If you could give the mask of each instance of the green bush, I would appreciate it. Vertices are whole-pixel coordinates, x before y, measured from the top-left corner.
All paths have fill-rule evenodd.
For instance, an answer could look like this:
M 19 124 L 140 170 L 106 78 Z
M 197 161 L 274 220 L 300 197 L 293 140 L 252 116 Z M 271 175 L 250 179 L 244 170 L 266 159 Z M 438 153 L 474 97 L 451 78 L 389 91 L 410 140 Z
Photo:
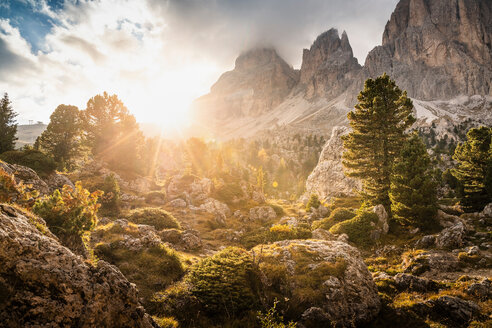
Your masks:
M 340 234 L 344 233 L 348 235 L 350 241 L 360 246 L 367 246 L 373 243 L 370 235 L 374 228 L 371 223 L 378 223 L 378 217 L 375 213 L 367 211 L 360 211 L 356 216 L 349 220 L 344 221 L 338 223 L 331 227 L 329 231 L 334 234 Z
M 5 152 L 0 155 L 0 159 L 8 163 L 12 164 L 16 164 L 28 167 L 32 169 L 42 177 L 46 176 L 53 172 L 56 168 L 56 164 L 53 159 L 42 152 L 38 150 L 32 149 L 26 149 L 24 150 L 14 150 Z
M 43 218 L 52 232 L 59 236 L 64 235 L 75 235 L 80 236 L 86 231 L 90 231 L 95 227 L 97 219 L 97 212 L 99 207 L 98 198 L 102 193 L 98 191 L 91 193 L 82 187 L 81 182 L 76 182 L 75 188 L 65 185 L 60 193 L 58 189 L 51 195 L 43 197 L 37 200 L 33 207 L 33 212 Z
M 338 223 L 349 220 L 355 217 L 356 213 L 352 210 L 347 208 L 336 208 L 330 215 L 328 218 L 324 218 L 324 219 L 313 222 L 312 227 L 313 230 L 320 228 L 323 229 L 328 230 L 333 226 Z
M 128 280 L 136 284 L 139 290 L 141 296 L 144 300 L 144 304 L 146 309 L 151 312 L 155 310 L 152 306 L 152 298 L 155 293 L 164 289 L 182 277 L 184 273 L 184 269 L 181 261 L 177 253 L 164 245 L 160 245 L 134 250 L 128 248 L 123 245 L 121 235 L 111 234 L 109 237 L 116 239 L 109 243 L 101 243 L 96 246 L 94 251 L 96 256 L 118 267 Z
M 132 222 L 139 224 L 142 224 L 154 226 L 157 230 L 168 229 L 181 229 L 180 225 L 176 218 L 171 214 L 165 210 L 158 208 L 146 207 L 144 208 L 140 208 L 133 210 L 127 215 L 127 219 Z
M 308 225 L 300 225 L 296 227 L 286 224 L 278 224 L 272 226 L 269 231 L 270 232 L 269 241 L 277 241 L 295 239 L 307 239 L 311 237 L 311 232 Z
M 271 203 L 266 204 L 271 207 L 275 212 L 278 217 L 283 216 L 285 213 L 284 208 L 281 206 L 277 204 Z
M 226 203 L 230 203 L 235 199 L 240 199 L 244 197 L 244 193 L 240 185 L 236 183 L 227 183 L 218 187 L 213 194 L 213 198 L 215 198 L 221 201 Z
M 246 315 L 252 311 L 259 309 L 258 287 L 260 282 L 258 273 L 250 253 L 243 249 L 234 247 L 229 247 L 210 257 L 204 259 L 192 266 L 182 281 L 158 296 L 160 304 L 162 304 L 164 315 L 176 317 L 183 326 L 195 326 L 189 321 L 195 318 L 200 326 L 208 326 L 203 323 L 212 318 L 214 322 L 223 322 Z M 196 319 L 198 313 L 203 314 L 206 318 Z
M 306 211 L 311 211 L 314 207 L 314 209 L 318 209 L 321 204 L 321 203 L 317 194 L 311 194 L 310 198 L 306 206 Z

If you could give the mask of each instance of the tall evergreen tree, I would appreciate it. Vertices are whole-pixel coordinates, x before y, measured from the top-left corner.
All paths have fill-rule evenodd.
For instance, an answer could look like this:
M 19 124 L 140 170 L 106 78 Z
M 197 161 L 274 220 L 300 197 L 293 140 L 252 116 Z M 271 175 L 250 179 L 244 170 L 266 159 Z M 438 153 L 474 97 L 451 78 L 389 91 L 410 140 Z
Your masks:
M 102 95 L 97 95 L 88 101 L 86 110 L 83 111 L 84 124 L 88 142 L 94 156 L 108 163 L 114 168 L 133 170 L 138 169 L 139 149 L 143 142 L 143 135 L 139 128 L 134 116 L 130 114 L 128 110 L 120 99 L 115 95 L 108 95 L 105 91 Z
M 10 100 L 6 92 L 3 97 L 0 101 L 0 153 L 11 150 L 15 149 L 15 142 L 17 139 L 16 135 L 17 133 L 17 124 L 15 118 L 17 115 L 13 110 Z
M 82 122 L 80 112 L 77 107 L 68 105 L 59 105 L 55 110 L 50 117 L 50 122 L 44 132 L 40 135 L 36 141 L 35 146 L 41 150 L 47 152 L 59 164 L 60 168 L 72 168 L 74 159 L 80 156 L 82 141 Z
M 393 217 L 401 223 L 422 228 L 430 228 L 435 222 L 435 217 L 437 210 L 437 202 L 436 189 L 437 185 L 433 178 L 431 168 L 431 159 L 427 152 L 425 145 L 416 132 L 414 132 L 403 146 L 393 165 L 393 172 L 391 178 L 391 189 L 390 194 L 391 206 Z
M 348 112 L 348 118 L 353 131 L 343 138 L 345 150 L 343 157 L 343 164 L 346 170 L 346 174 L 351 177 L 360 178 L 363 183 L 363 197 L 372 204 L 383 204 L 390 212 L 390 200 L 389 196 L 390 182 L 394 159 L 398 154 L 405 139 L 405 130 L 411 126 L 416 120 L 412 115 L 413 104 L 407 96 L 406 92 L 402 92 L 388 75 L 384 74 L 378 78 L 366 80 L 364 90 L 360 92 L 354 111 Z
M 461 201 L 462 205 L 466 211 L 481 211 L 487 203 L 492 203 L 492 128 L 487 127 L 471 128 L 467 134 L 467 141 L 457 146 L 453 157 L 458 163 L 457 167 L 451 172 L 460 182 L 463 186 L 463 197 Z

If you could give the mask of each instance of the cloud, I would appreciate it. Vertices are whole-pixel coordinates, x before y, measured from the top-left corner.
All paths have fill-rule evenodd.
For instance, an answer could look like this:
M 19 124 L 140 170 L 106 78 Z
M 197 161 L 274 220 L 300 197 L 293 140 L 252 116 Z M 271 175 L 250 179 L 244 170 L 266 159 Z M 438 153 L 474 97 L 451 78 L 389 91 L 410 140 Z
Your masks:
M 396 4 L 397 0 L 214 0 L 102 0 L 98 1 L 82 0 L 77 1 L 67 0 L 52 7 L 44 0 L 38 1 L 28 0 L 34 14 L 46 16 L 52 26 L 44 30 L 42 37 L 37 38 L 42 44 L 35 48 L 22 33 L 21 27 L 13 24 L 16 17 L 13 9 L 11 19 L 0 19 L 0 92 L 8 91 L 22 119 L 46 120 L 59 103 L 78 105 L 82 109 L 89 98 L 104 91 L 118 94 L 139 121 L 160 122 L 164 125 L 185 118 L 187 105 L 194 99 L 207 92 L 222 72 L 232 68 L 237 55 L 248 48 L 263 45 L 274 46 L 289 63 L 299 67 L 303 48 L 308 48 L 319 34 L 332 27 L 347 31 L 356 56 L 362 63 L 368 51 L 380 43 L 384 26 Z

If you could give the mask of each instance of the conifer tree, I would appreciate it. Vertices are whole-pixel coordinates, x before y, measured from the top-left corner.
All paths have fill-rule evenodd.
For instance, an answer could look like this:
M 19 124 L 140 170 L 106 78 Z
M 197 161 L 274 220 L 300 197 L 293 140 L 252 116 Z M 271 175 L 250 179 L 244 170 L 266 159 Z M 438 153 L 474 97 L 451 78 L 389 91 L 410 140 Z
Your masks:
M 16 135 L 17 133 L 17 124 L 15 121 L 15 117 L 18 115 L 13 111 L 11 102 L 6 92 L 3 97 L 0 101 L 0 153 L 1 153 L 15 149 L 15 142 L 17 139 Z
M 71 168 L 73 165 L 73 160 L 80 155 L 82 142 L 82 122 L 80 112 L 76 106 L 64 105 L 59 105 L 55 110 L 50 117 L 50 122 L 45 130 L 37 139 L 35 145 L 38 149 L 44 151 L 49 155 L 59 164 L 60 168 Z
M 436 189 L 437 185 L 432 176 L 431 161 L 430 157 L 427 152 L 425 145 L 416 132 L 414 132 L 403 146 L 393 165 L 393 172 L 391 178 L 391 189 L 390 194 L 391 206 L 393 217 L 401 223 L 422 228 L 430 228 L 435 222 L 435 217 L 437 210 L 437 203 Z
M 457 167 L 451 172 L 460 182 L 463 186 L 463 196 L 461 203 L 464 209 L 469 212 L 482 210 L 486 204 L 492 202 L 492 129 L 488 127 L 472 128 L 467 134 L 467 141 L 457 146 L 453 157 L 458 163 Z
M 354 110 L 348 113 L 348 117 L 352 132 L 343 137 L 345 151 L 343 155 L 343 163 L 346 175 L 361 179 L 363 184 L 362 196 L 371 204 L 383 204 L 388 211 L 390 210 L 390 200 L 389 196 L 390 182 L 394 159 L 398 154 L 405 139 L 405 130 L 411 126 L 416 120 L 412 115 L 413 104 L 407 96 L 406 92 L 402 92 L 388 75 L 384 74 L 378 78 L 366 80 L 364 88 L 358 96 L 358 101 Z
M 97 95 L 89 100 L 87 104 L 87 108 L 83 111 L 84 125 L 88 142 L 94 156 L 106 162 L 113 168 L 117 168 L 129 170 L 136 170 L 140 156 L 140 148 L 143 143 L 144 137 L 134 116 L 130 114 L 128 110 L 120 99 L 115 95 L 108 95 L 105 91 L 102 95 Z

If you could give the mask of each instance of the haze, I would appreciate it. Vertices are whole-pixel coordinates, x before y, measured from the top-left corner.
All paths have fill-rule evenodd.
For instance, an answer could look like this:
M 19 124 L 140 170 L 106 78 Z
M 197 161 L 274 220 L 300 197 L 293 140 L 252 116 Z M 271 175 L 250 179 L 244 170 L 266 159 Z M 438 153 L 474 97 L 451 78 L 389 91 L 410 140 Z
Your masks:
M 360 0 L 307 0 L 258 0 L 248 1 L 218 0 L 122 1 L 112 0 L 92 1 L 0 0 L 0 91 L 9 93 L 21 124 L 33 119 L 47 122 L 50 114 L 59 103 L 71 104 L 83 109 L 89 98 L 104 91 L 117 94 L 140 122 L 151 122 L 165 128 L 187 124 L 187 109 L 195 98 L 207 93 L 211 86 L 223 72 L 233 68 L 235 59 L 242 50 L 257 46 L 273 46 L 293 67 L 300 67 L 302 48 L 308 48 L 319 34 L 332 27 L 347 31 L 356 56 L 362 65 L 369 50 L 381 42 L 380 38 L 386 22 L 397 2 L 393 0 L 364 1 Z

